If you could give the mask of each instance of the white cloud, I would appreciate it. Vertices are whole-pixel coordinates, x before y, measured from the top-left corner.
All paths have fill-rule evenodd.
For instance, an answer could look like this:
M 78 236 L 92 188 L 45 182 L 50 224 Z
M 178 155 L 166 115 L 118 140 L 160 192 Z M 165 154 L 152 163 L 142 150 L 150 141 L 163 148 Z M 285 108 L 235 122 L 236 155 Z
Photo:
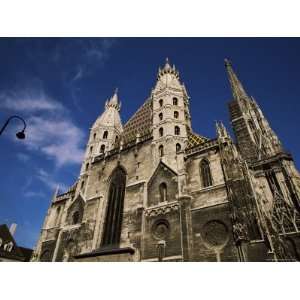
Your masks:
M 19 93 L 0 93 L 0 107 L 11 110 L 25 112 L 50 111 L 54 112 L 55 111 L 63 111 L 64 109 L 63 105 L 57 101 L 54 100 L 47 96 L 42 92 L 32 94 L 31 92 L 26 91 Z
M 49 117 L 31 117 L 27 122 L 26 138 L 23 143 L 30 149 L 40 151 L 45 154 L 50 158 L 54 158 L 57 165 L 60 166 L 71 163 L 80 163 L 82 160 L 84 152 L 82 145 L 84 135 L 82 130 L 78 127 L 69 119 L 60 119 Z
M 44 169 L 40 168 L 37 172 L 37 178 L 41 181 L 47 186 L 54 191 L 58 186 L 60 191 L 66 191 L 68 187 L 65 185 L 61 183 L 54 180 Z
M 27 125 L 26 132 L 26 138 L 23 142 L 26 147 L 30 150 L 40 152 L 48 158 L 53 159 L 58 167 L 67 164 L 76 164 L 82 161 L 84 150 L 83 151 L 84 132 L 70 119 L 68 109 L 59 102 L 46 95 L 41 89 L 40 91 L 10 92 L 0 94 L 0 107 L 16 112 L 22 111 L 22 114 L 26 120 Z M 21 161 L 26 161 L 26 157 L 19 154 L 18 157 Z

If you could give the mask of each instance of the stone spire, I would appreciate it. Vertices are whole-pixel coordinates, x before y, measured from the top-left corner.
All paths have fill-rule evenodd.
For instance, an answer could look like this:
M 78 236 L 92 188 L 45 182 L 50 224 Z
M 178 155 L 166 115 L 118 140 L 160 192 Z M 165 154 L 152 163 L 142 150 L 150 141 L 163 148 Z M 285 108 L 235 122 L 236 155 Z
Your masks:
M 245 99 L 249 97 L 248 96 L 243 87 L 243 86 L 239 80 L 232 67 L 232 66 L 231 62 L 227 59 L 224 60 L 228 76 L 229 81 L 231 86 L 232 92 L 235 100 Z
M 231 139 L 231 138 L 226 128 L 222 122 L 220 122 L 216 121 L 216 127 L 217 135 L 218 139 Z

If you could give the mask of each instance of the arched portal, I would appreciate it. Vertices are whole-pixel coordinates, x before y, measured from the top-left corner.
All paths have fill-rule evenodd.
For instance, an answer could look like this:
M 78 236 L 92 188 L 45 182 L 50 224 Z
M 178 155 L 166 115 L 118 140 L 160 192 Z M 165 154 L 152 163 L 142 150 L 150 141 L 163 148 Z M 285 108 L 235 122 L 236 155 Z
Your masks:
M 124 199 L 126 180 L 126 175 L 123 169 L 119 167 L 113 173 L 111 179 L 108 196 L 108 203 L 106 213 L 106 217 L 104 227 L 104 231 L 102 241 L 102 246 L 118 246 L 120 242 L 122 222 Z

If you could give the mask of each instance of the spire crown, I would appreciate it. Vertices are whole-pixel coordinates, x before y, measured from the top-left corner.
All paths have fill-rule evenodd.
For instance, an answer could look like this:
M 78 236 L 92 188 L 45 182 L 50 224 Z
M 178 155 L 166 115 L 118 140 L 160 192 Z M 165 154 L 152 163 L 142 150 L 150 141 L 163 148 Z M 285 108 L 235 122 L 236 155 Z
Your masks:
M 113 95 L 110 99 L 106 101 L 105 106 L 107 110 L 109 107 L 113 107 L 114 108 L 118 111 L 120 111 L 121 105 L 121 104 L 118 99 L 118 88 L 116 88 Z
M 179 73 L 176 69 L 174 63 L 172 67 L 171 66 L 171 65 L 168 58 L 166 58 L 165 64 L 163 68 L 162 69 L 159 67 L 157 79 L 159 80 L 163 75 L 168 74 L 173 74 L 178 80 L 179 78 Z

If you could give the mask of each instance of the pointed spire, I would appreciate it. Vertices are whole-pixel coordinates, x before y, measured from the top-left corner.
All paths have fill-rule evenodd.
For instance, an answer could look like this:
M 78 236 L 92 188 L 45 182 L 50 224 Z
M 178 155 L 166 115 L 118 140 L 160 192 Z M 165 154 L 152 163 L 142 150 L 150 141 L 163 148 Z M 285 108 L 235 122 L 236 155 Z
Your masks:
M 225 59 L 224 62 L 225 62 L 225 66 L 227 71 L 229 80 L 234 98 L 237 100 L 248 98 L 248 96 L 243 87 L 237 76 L 233 70 L 231 62 L 227 59 Z
M 231 139 L 231 138 L 226 128 L 222 122 L 220 121 L 221 122 L 216 121 L 216 125 L 217 137 L 220 138 L 227 138 Z
M 55 201 L 58 195 L 59 191 L 59 186 L 58 184 L 54 192 L 52 199 L 52 201 Z

